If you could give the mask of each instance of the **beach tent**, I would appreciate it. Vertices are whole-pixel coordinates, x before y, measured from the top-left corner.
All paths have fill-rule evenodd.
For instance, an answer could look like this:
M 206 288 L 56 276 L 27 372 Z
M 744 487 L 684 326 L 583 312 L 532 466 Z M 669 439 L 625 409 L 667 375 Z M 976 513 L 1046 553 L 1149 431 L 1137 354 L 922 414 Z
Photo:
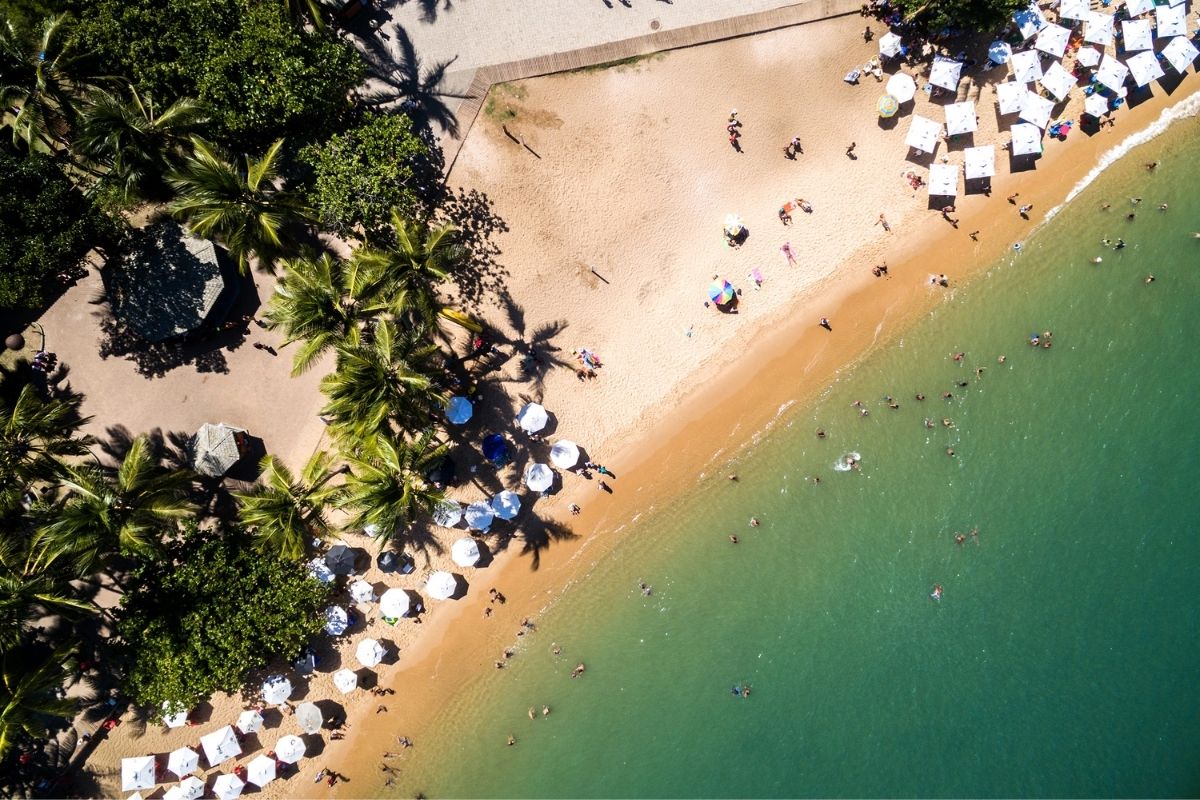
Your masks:
M 988 53 L 989 61 L 995 64 L 1000 65 L 1008 63 L 1012 55 L 1012 47 L 1008 43 L 1001 40 L 993 41 L 989 46 Z
M 451 556 L 454 563 L 461 567 L 473 567 L 479 562 L 481 555 L 477 542 L 473 538 L 465 537 L 454 542 L 451 549 Z
M 409 613 L 411 605 L 411 598 L 405 590 L 393 587 L 388 589 L 380 598 L 379 609 L 382 616 L 391 619 L 398 619 L 404 617 Z
M 425 592 L 432 598 L 438 600 L 444 600 L 452 598 L 458 591 L 459 587 L 457 578 L 451 573 L 444 571 L 437 571 L 430 576 L 425 585 Z
M 154 755 L 130 758 L 123 758 L 121 767 L 122 783 L 122 791 L 132 791 L 150 788 L 157 784 L 156 773 L 156 761 Z
M 1151 51 L 1142 51 L 1126 59 L 1126 63 L 1137 86 L 1142 87 L 1154 80 L 1163 77 L 1165 73 L 1161 67 L 1155 54 Z
M 912 77 L 905 73 L 898 72 L 889 78 L 886 87 L 886 93 L 894 97 L 901 104 L 911 101 L 915 95 L 916 91 L 916 84 Z
M 1085 113 L 1098 119 L 1110 111 L 1109 100 L 1102 94 L 1097 92 L 1088 96 L 1085 101 Z
M 993 145 L 965 148 L 964 153 L 964 175 L 967 180 L 973 180 L 991 177 L 995 175 L 995 150 Z
M 1042 132 L 1037 126 L 1027 123 L 1017 123 L 1011 127 L 1011 151 L 1014 156 L 1037 154 L 1042 153 L 1041 140 Z
M 433 512 L 433 519 L 436 524 L 443 527 L 454 527 L 462 518 L 463 511 L 461 506 L 458 502 L 451 500 L 443 500 L 437 504 Z
M 185 709 L 175 710 L 168 702 L 164 702 L 162 706 L 163 714 L 163 724 L 168 728 L 174 728 L 181 727 L 187 724 L 189 712 Z
M 361 640 L 356 650 L 356 658 L 360 663 L 369 668 L 377 666 L 382 660 L 386 654 L 384 647 L 376 640 L 371 638 Z
M 1019 83 L 1028 83 L 1038 80 L 1042 77 L 1042 70 L 1039 52 L 1032 50 L 1014 53 L 1010 63 L 1013 81 Z
M 1125 6 L 1130 17 L 1135 17 L 1141 14 L 1145 13 L 1154 9 L 1154 0 L 1126 0 Z
M 1060 102 L 1066 99 L 1071 89 L 1077 85 L 1077 79 L 1058 62 L 1054 62 L 1044 74 L 1040 82 L 1042 86 Z
M 1123 36 L 1123 47 L 1126 52 L 1132 52 L 1153 49 L 1153 39 L 1150 22 L 1146 20 L 1141 19 L 1122 22 Z
M 1200 56 L 1200 51 L 1188 40 L 1181 36 L 1171 40 L 1160 52 L 1177 72 L 1182 73 Z
M 512 520 L 519 514 L 521 506 L 520 496 L 511 491 L 506 490 L 499 493 L 492 498 L 490 504 L 495 516 L 503 520 Z
M 1047 21 L 1035 2 L 1031 2 L 1028 7 L 1014 13 L 1012 18 L 1024 41 L 1028 39 L 1046 26 Z
M 1068 28 L 1055 24 L 1050 24 L 1038 33 L 1035 43 L 1035 49 L 1048 54 L 1056 58 L 1062 58 L 1067 46 L 1071 32 Z
M 212 791 L 218 800 L 234 800 L 241 795 L 245 785 L 245 782 L 235 774 L 230 773 L 218 776 L 212 786 Z
M 1107 14 L 1095 11 L 1090 11 L 1086 21 L 1084 37 L 1084 41 L 1106 46 L 1113 42 L 1114 21 L 1113 17 Z
M 576 465 L 580 456 L 578 446 L 574 443 L 568 440 L 563 439 L 558 441 L 551 449 L 549 457 L 552 464 L 561 469 L 568 469 Z
M 492 507 L 487 502 L 481 501 L 477 501 L 467 507 L 464 514 L 468 529 L 487 531 L 494 520 L 495 514 Z
M 946 105 L 944 109 L 946 120 L 946 129 L 948 134 L 955 135 L 973 132 L 977 129 L 977 120 L 974 102 L 969 101 Z
M 957 184 L 958 170 L 955 165 L 936 163 L 929 166 L 929 175 L 928 188 L 930 197 L 947 196 L 955 196 L 957 192 Z
M 537 403 L 526 403 L 517 414 L 516 421 L 521 428 L 529 433 L 535 433 L 543 429 L 546 425 L 548 421 L 548 415 L 546 409 L 541 405 Z
M 241 754 L 242 748 L 232 727 L 227 725 L 222 728 L 200 737 L 200 744 L 210 767 L 214 767 Z
M 260 787 L 264 787 L 276 778 L 276 760 L 262 753 L 246 765 L 246 782 Z
M 198 800 L 203 796 L 205 789 L 205 782 L 195 776 L 191 776 L 181 781 L 179 785 L 169 788 L 164 794 L 164 800 Z
M 1005 82 L 996 85 L 997 100 L 1000 114 L 1005 115 L 1018 113 L 1025 94 L 1028 90 L 1027 84 L 1018 82 Z
M 1160 6 L 1155 8 L 1156 20 L 1156 38 L 1187 36 L 1186 7 L 1182 5 Z
M 348 575 L 353 574 L 361 551 L 343 544 L 339 544 L 332 547 L 325 555 L 325 562 L 329 569 L 336 575 Z
M 949 91 L 956 91 L 961 76 L 962 62 L 940 56 L 935 58 L 930 72 L 929 83 L 935 86 L 943 88 Z
M 473 416 L 473 406 L 470 400 L 464 397 L 458 396 L 452 396 L 449 400 L 446 406 L 446 418 L 452 424 L 459 425 L 464 424 Z
M 189 450 L 194 471 L 209 477 L 220 478 L 236 463 L 241 459 L 247 431 L 224 423 L 217 424 L 205 423 L 189 441 Z
M 1075 57 L 1076 61 L 1083 66 L 1091 68 L 1099 64 L 1102 57 L 1102 52 L 1090 46 L 1081 46 L 1076 52 Z
M 348 592 L 352 600 L 356 603 L 369 603 L 375 600 L 376 598 L 373 586 L 368 582 L 362 579 L 357 579 L 348 586 Z
M 342 668 L 332 674 L 332 679 L 335 687 L 341 694 L 348 694 L 353 692 L 358 686 L 358 678 L 354 671 L 347 668 Z
M 1130 71 L 1128 67 L 1112 56 L 1106 55 L 1095 74 L 1096 81 L 1115 92 L 1121 89 Z
M 933 153 L 936 149 L 942 126 L 935 122 L 919 115 L 913 115 L 905 142 L 908 146 L 924 153 Z
M 1031 91 L 1027 91 L 1023 99 L 1019 116 L 1021 120 L 1034 124 L 1040 128 L 1045 129 L 1049 123 L 1049 119 L 1053 111 L 1054 103 L 1050 100 L 1042 97 Z
M 281 674 L 275 674 L 268 677 L 261 686 L 261 695 L 264 702 L 275 705 L 282 703 L 288 699 L 293 691 L 292 685 L 288 679 Z
M 331 606 L 326 608 L 324 613 L 325 619 L 324 630 L 327 635 L 334 636 L 340 636 L 344 634 L 348 626 L 348 615 L 345 609 L 338 606 Z
M 1062 0 L 1059 9 L 1059 16 L 1062 19 L 1079 20 L 1085 20 L 1090 10 L 1090 0 Z
M 256 709 L 250 709 L 241 712 L 236 723 L 236 728 L 245 734 L 254 733 L 262 728 L 264 720 L 261 714 Z
M 532 463 L 526 469 L 523 476 L 526 486 L 531 490 L 537 492 L 545 492 L 553 485 L 554 473 L 547 465 L 539 463 Z
M 296 707 L 295 713 L 295 717 L 304 732 L 310 735 L 315 734 L 322 728 L 323 720 L 323 716 L 320 708 L 311 702 L 305 702 Z
M 185 746 L 171 752 L 168 757 L 167 764 L 167 770 L 182 778 L 192 773 L 198 768 L 199 756 L 197 752 Z
M 891 58 L 900 54 L 902 46 L 902 38 L 898 35 L 890 31 L 879 38 L 879 54 L 885 58 Z

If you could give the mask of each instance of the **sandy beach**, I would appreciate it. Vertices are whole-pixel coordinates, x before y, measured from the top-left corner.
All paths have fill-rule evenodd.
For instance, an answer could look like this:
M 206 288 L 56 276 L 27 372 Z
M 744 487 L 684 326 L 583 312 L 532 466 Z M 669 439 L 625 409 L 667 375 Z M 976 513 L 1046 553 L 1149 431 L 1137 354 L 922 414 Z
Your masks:
M 363 798 L 384 791 L 380 760 L 402 734 L 417 742 L 441 709 L 481 695 L 503 650 L 550 643 L 516 634 L 601 559 L 630 521 L 699 481 L 726 479 L 743 447 L 790 406 L 817 394 L 868 351 L 888 341 L 1027 236 L 1109 150 L 1200 88 L 1190 75 L 1170 97 L 1155 86 L 1155 97 L 1116 114 L 1117 125 L 1090 137 L 1075 129 L 1066 142 L 1050 141 L 1036 169 L 1010 175 L 1007 154 L 999 148 L 991 195 L 959 196 L 950 226 L 903 177 L 910 170 L 924 176 L 929 159 L 908 160 L 904 139 L 912 109 L 881 125 L 874 108 L 883 88 L 869 75 L 856 87 L 842 82 L 843 73 L 878 53 L 861 35 L 865 20 L 853 16 L 655 56 L 621 67 L 545 77 L 494 88 L 449 177 L 449 185 L 485 193 L 509 229 L 495 236 L 501 273 L 473 308 L 504 337 L 503 356 L 522 338 L 573 367 L 572 349 L 589 348 L 604 360 L 596 378 L 581 381 L 571 367 L 551 369 L 540 384 L 522 379 L 518 356 L 504 360 L 483 387 L 485 402 L 453 454 L 461 472 L 471 468 L 475 482 L 456 488 L 455 496 L 469 502 L 500 486 L 517 490 L 525 462 L 544 459 L 548 444 L 515 436 L 518 461 L 498 474 L 483 464 L 476 445 L 485 432 L 515 430 L 510 418 L 525 400 L 541 401 L 553 415 L 547 439 L 569 438 L 616 474 L 610 496 L 577 474 L 563 473 L 561 491 L 542 500 L 528 494 L 516 529 L 556 526 L 572 532 L 542 549 L 535 570 L 519 539 L 484 569 L 461 571 L 471 586 L 463 600 L 427 603 L 422 622 L 387 626 L 364 606 L 349 636 L 322 642 L 318 672 L 291 699 L 317 699 L 327 715 L 344 710 L 349 722 L 346 738 L 311 747 L 297 774 L 258 793 L 265 798 L 328 796 L 311 778 L 321 768 L 333 768 L 350 780 L 332 793 Z M 121 757 L 168 752 L 234 720 L 244 700 L 221 696 L 195 715 L 195 728 L 124 725 L 98 743 L 88 760 L 103 795 L 117 795 Z M 980 127 L 972 142 L 941 143 L 935 157 L 959 164 L 964 145 L 1004 142 L 1010 118 L 997 119 L 992 86 L 1008 74 L 1004 68 L 966 72 L 957 96 L 976 101 Z M 391 657 L 375 671 L 393 696 L 338 695 L 329 678 L 367 635 L 385 641 Z M 429 571 L 450 566 L 448 546 L 463 531 L 438 530 L 439 545 L 417 555 L 417 571 L 406 576 L 366 574 L 375 585 L 420 590 Z M 719 275 L 741 292 L 736 315 L 705 306 L 705 289 Z M 750 235 L 738 249 L 725 244 L 721 223 L 730 213 L 741 215 Z M 275 714 L 257 740 L 264 749 L 298 726 Z M 814 207 L 784 226 L 777 213 L 783 202 L 799 196 Z M 724 127 L 732 108 L 741 122 L 741 153 L 731 149 Z M 943 114 L 919 91 L 915 111 L 939 121 Z M 1056 118 L 1078 119 L 1083 97 L 1078 91 Z M 1015 193 L 1034 208 L 1026 221 L 1005 198 Z M 791 161 L 782 151 L 798 135 L 804 152 Z M 488 586 L 506 594 L 504 605 L 489 604 Z M 930 285 L 929 276 L 947 274 L 950 288 Z M 887 277 L 874 277 L 870 268 L 886 261 Z M 797 256 L 793 265 L 780 250 L 786 242 Z M 756 268 L 763 277 L 761 289 L 747 276 Z M 366 537 L 348 536 L 348 543 L 369 547 Z M 876 223 L 885 214 L 891 232 Z

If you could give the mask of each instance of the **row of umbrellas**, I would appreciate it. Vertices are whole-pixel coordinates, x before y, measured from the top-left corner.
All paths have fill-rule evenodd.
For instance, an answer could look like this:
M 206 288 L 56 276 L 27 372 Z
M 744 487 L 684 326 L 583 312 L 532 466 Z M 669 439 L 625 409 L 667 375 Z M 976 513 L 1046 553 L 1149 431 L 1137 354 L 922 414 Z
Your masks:
M 540 431 L 548 424 L 549 418 L 548 411 L 540 404 L 532 402 L 525 404 L 519 411 L 515 419 L 516 423 L 524 430 L 529 433 L 535 433 Z M 468 398 L 456 395 L 451 397 L 445 407 L 446 418 L 451 424 L 462 425 L 469 421 L 473 415 L 474 405 Z
M 233 798 L 240 795 L 246 782 L 264 786 L 276 777 L 276 762 L 297 763 L 306 753 L 306 743 L 297 735 L 284 735 L 275 745 L 275 759 L 262 754 L 247 764 L 247 776 L 245 781 L 233 774 L 219 776 L 214 783 L 213 792 L 220 798 Z M 181 783 L 167 790 L 164 796 L 170 798 L 199 798 L 204 794 L 205 782 L 192 774 L 199 768 L 200 755 L 190 747 L 180 747 L 167 756 L 166 770 L 181 778 Z M 122 791 L 135 791 L 152 788 L 159 782 L 155 755 L 121 759 Z M 202 737 L 200 743 L 210 767 L 215 767 L 242 754 L 242 749 L 232 726 L 227 725 Z M 306 704 L 296 711 L 299 718 L 302 708 L 307 719 L 302 719 L 307 732 L 314 733 L 321 727 L 321 713 L 314 704 Z M 250 732 L 261 728 L 262 717 L 255 712 L 247 712 L 257 717 L 257 724 L 247 724 Z M 310 706 L 315 715 L 316 728 L 312 728 L 313 714 L 304 706 Z M 245 713 L 238 723 L 244 722 Z

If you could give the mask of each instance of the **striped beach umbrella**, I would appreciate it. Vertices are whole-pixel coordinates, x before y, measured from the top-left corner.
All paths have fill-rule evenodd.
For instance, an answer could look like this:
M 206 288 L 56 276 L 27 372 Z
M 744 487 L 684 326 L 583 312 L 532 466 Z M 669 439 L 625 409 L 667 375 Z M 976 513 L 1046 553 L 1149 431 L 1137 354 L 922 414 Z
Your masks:
M 708 290 L 708 296 L 711 301 L 717 305 L 723 305 L 731 301 L 735 296 L 735 291 L 733 286 L 726 280 L 717 280 L 712 283 Z
M 896 97 L 889 95 L 884 95 L 879 100 L 877 106 L 879 116 L 883 118 L 889 118 L 895 115 L 899 109 L 899 103 Z

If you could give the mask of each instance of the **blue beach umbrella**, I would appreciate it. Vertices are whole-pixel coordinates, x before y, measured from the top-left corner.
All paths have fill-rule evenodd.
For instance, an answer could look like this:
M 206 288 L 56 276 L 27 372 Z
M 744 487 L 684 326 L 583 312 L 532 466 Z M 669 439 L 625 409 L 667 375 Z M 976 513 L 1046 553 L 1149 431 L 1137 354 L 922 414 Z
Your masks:
M 496 466 L 503 466 L 509 460 L 509 448 L 504 438 L 501 434 L 491 434 L 484 438 L 481 446 L 482 452 L 486 460 Z
M 708 290 L 708 296 L 711 301 L 717 305 L 723 305 L 731 301 L 735 296 L 735 291 L 733 286 L 726 280 L 713 281 Z
M 467 398 L 459 396 L 452 396 L 449 401 L 446 407 L 446 417 L 449 422 L 456 425 L 460 425 L 466 423 L 471 417 L 473 413 L 473 405 Z
M 1007 42 L 996 40 L 990 45 L 988 51 L 988 57 L 991 62 L 999 65 L 1008 63 L 1012 55 L 1012 47 Z

